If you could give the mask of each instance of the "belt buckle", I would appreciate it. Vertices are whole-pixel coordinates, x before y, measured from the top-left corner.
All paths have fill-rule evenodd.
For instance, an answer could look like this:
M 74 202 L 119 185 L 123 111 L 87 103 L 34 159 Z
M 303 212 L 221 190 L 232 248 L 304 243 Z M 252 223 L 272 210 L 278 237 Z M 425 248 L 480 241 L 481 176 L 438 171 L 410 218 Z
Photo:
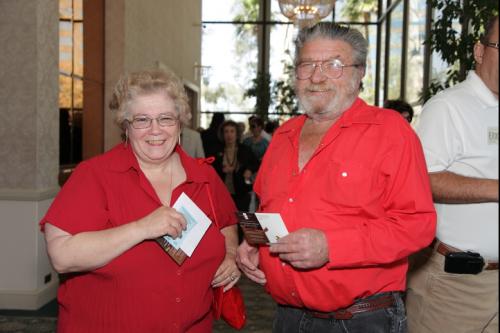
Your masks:
M 353 313 L 347 310 L 338 310 L 340 311 L 335 311 L 333 314 L 334 319 L 341 320 L 348 320 L 352 318 L 353 317 Z

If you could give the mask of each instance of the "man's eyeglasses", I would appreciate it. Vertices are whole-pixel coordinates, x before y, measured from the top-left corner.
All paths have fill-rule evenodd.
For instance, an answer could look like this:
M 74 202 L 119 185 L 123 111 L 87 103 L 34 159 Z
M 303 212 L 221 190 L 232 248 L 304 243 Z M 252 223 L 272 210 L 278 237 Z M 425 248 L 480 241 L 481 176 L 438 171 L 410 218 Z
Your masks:
M 133 128 L 138 129 L 145 129 L 151 127 L 153 119 L 156 120 L 161 127 L 169 126 L 173 126 L 177 124 L 178 120 L 178 118 L 172 116 L 166 115 L 160 115 L 159 117 L 155 118 L 151 118 L 147 116 L 138 116 L 134 118 L 130 122 Z
M 489 42 L 485 43 L 485 46 L 497 49 L 498 51 L 499 47 L 499 43 L 498 42 L 496 43 L 492 42 Z
M 305 80 L 310 78 L 313 74 L 315 70 L 318 65 L 322 74 L 331 79 L 337 79 L 341 77 L 343 73 L 343 69 L 346 67 L 359 67 L 363 65 L 357 64 L 345 65 L 338 59 L 331 60 L 314 62 L 302 62 L 297 65 L 295 70 L 296 78 L 300 80 Z

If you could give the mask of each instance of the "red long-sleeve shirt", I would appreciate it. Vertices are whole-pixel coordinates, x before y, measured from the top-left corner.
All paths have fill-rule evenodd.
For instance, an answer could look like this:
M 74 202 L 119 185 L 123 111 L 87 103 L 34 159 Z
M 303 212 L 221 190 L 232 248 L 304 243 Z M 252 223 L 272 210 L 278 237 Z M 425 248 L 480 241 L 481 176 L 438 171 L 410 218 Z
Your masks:
M 408 255 L 428 245 L 434 238 L 436 219 L 425 162 L 420 142 L 412 129 L 400 115 L 395 112 L 367 105 L 363 100 L 357 99 L 326 133 L 316 151 L 300 172 L 298 168 L 298 148 L 300 132 L 306 117 L 300 116 L 289 121 L 277 130 L 265 155 L 254 188 L 261 201 L 260 211 L 280 213 L 290 233 L 302 228 L 314 228 L 322 230 L 326 235 L 329 248 L 329 262 L 321 268 L 309 270 L 297 270 L 275 256 L 270 256 L 267 246 L 260 249 L 260 265 L 267 278 L 266 289 L 278 303 L 324 311 L 331 311 L 351 305 L 355 299 L 386 291 L 401 291 L 405 289 Z

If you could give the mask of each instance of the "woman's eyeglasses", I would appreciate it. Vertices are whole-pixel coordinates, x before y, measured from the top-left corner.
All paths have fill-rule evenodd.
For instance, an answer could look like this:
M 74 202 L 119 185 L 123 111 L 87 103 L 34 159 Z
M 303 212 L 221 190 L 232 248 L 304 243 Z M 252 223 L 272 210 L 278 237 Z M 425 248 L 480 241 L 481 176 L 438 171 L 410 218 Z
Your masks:
M 175 117 L 166 115 L 160 115 L 159 117 L 155 118 L 151 118 L 147 116 L 138 116 L 134 118 L 130 122 L 133 128 L 138 129 L 145 129 L 151 127 L 153 119 L 154 120 L 156 120 L 161 127 L 169 126 L 173 126 L 176 125 L 179 119 Z

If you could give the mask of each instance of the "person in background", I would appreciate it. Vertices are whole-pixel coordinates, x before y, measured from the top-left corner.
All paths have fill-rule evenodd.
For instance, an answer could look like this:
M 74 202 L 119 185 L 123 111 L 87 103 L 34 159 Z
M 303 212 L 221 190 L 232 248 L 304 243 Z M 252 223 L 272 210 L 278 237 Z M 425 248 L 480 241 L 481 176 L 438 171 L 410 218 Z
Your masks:
M 228 120 L 223 123 L 220 128 L 220 135 L 221 139 L 224 143 L 224 149 L 217 154 L 213 165 L 215 169 L 231 194 L 239 211 L 248 211 L 250 202 L 250 192 L 252 189 L 252 176 L 256 173 L 258 166 L 258 161 L 251 149 L 244 145 L 239 143 L 241 135 L 238 124 L 232 120 Z
M 184 152 L 178 143 L 181 122 L 187 122 L 191 116 L 182 83 L 173 73 L 162 71 L 142 71 L 122 76 L 115 87 L 110 106 L 123 133 L 124 141 L 103 154 L 80 163 L 59 193 L 40 223 L 46 239 L 48 254 L 54 268 L 62 277 L 58 292 L 59 314 L 56 332 L 91 332 L 95 333 L 132 332 L 211 332 L 213 320 L 211 310 L 214 287 L 223 286 L 227 290 L 235 284 L 241 274 L 235 263 L 235 253 L 238 242 L 234 215 L 235 207 L 228 192 L 211 166 L 199 163 Z M 187 226 L 185 216 L 170 206 L 184 193 L 213 221 L 217 216 L 219 229 L 212 223 L 191 256 L 179 267 L 154 239 L 167 235 L 173 238 L 181 237 Z M 210 205 L 208 193 L 217 199 Z
M 182 147 L 185 152 L 192 157 L 197 158 L 204 158 L 205 156 L 202 143 L 201 136 L 199 132 L 183 125 L 180 138 Z
M 279 127 L 279 121 L 277 120 L 273 121 L 269 120 L 265 123 L 264 130 L 264 131 L 270 135 L 272 138 L 272 136 L 277 128 Z
M 249 126 L 249 130 L 245 132 L 244 130 L 242 133 L 241 142 L 242 142 L 248 138 L 253 136 L 253 133 L 251 127 L 251 123 L 253 120 L 253 119 L 257 118 L 261 119 L 261 118 L 255 115 L 251 115 L 248 119 Z M 271 135 L 264 130 L 261 131 L 261 136 L 267 140 L 269 143 L 271 140 Z
M 436 95 L 425 104 L 416 130 L 423 144 L 438 219 L 436 239 L 428 250 L 420 253 L 416 262 L 421 264 L 409 272 L 407 293 L 408 321 L 410 331 L 419 333 L 434 332 L 498 332 L 498 226 L 499 222 L 498 209 L 499 182 L 498 146 L 499 32 L 499 21 L 496 15 L 486 25 L 483 36 L 474 46 L 475 69 L 468 73 L 466 80 Z
M 209 157 L 214 156 L 223 149 L 223 144 L 219 138 L 218 134 L 220 126 L 224 121 L 225 117 L 223 113 L 217 112 L 213 114 L 211 122 L 208 129 L 201 132 L 201 137 L 203 145 L 205 156 Z
M 260 213 L 280 213 L 289 233 L 269 246 L 253 247 L 243 240 L 238 249 L 237 264 L 251 280 L 264 285 L 278 305 L 273 327 L 274 333 L 329 333 L 406 332 L 406 320 L 402 294 L 406 288 L 406 275 L 409 255 L 428 245 L 434 237 L 436 217 L 421 145 L 414 131 L 402 117 L 394 112 L 368 105 L 358 97 L 366 66 L 367 41 L 358 30 L 322 21 L 312 27 L 301 30 L 296 40 L 295 73 L 295 91 L 304 114 L 291 119 L 277 129 L 265 155 L 253 187 L 260 199 Z
M 237 122 L 238 127 L 240 128 L 238 129 L 240 133 L 246 133 L 246 127 L 245 122 L 239 121 L 241 122 Z M 244 134 L 240 137 L 240 143 L 242 143 L 245 138 L 246 138 Z
M 260 162 L 261 161 L 268 146 L 270 142 L 262 136 L 263 132 L 264 123 L 261 118 L 257 117 L 253 117 L 249 122 L 250 128 L 252 135 L 243 140 L 243 144 L 249 147 Z
M 383 107 L 387 109 L 391 109 L 398 112 L 410 123 L 411 123 L 414 115 L 414 111 L 411 105 L 405 101 L 403 100 L 397 99 L 399 100 L 386 100 L 384 103 Z

